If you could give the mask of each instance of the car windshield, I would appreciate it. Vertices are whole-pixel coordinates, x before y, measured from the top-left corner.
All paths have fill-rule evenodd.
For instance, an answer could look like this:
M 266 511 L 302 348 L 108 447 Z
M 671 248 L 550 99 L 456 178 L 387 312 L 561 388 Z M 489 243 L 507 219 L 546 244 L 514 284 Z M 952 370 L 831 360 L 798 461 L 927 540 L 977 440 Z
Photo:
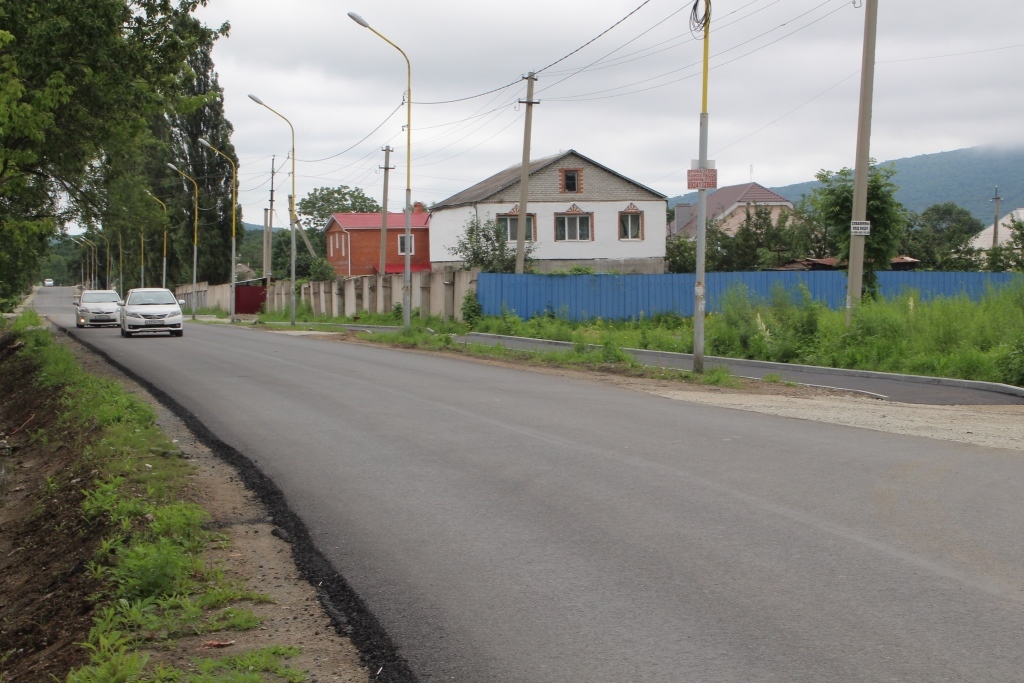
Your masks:
M 129 305 L 162 305 L 175 304 L 176 301 L 170 291 L 165 290 L 163 291 L 155 291 L 133 292 L 126 303 Z
M 99 303 L 116 302 L 120 300 L 119 294 L 113 291 L 107 292 L 87 292 L 82 294 L 81 301 L 83 303 Z

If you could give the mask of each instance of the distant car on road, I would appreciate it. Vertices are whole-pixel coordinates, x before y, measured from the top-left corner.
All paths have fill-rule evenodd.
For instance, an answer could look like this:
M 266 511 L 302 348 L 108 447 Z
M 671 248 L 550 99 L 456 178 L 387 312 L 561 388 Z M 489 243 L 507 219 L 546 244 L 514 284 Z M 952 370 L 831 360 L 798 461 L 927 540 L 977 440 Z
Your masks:
M 54 282 L 52 279 L 48 278 L 43 281 L 44 288 L 45 287 L 50 287 L 54 286 Z
M 185 301 L 175 300 L 173 293 L 164 288 L 136 288 L 129 291 L 121 305 L 121 315 L 120 319 L 121 337 L 131 337 L 134 333 L 149 332 L 169 332 L 171 336 L 183 337 L 183 318 L 181 307 Z
M 116 290 L 84 290 L 80 296 L 76 308 L 76 327 L 81 328 L 91 325 L 105 325 L 114 326 L 119 324 L 119 306 L 120 296 Z

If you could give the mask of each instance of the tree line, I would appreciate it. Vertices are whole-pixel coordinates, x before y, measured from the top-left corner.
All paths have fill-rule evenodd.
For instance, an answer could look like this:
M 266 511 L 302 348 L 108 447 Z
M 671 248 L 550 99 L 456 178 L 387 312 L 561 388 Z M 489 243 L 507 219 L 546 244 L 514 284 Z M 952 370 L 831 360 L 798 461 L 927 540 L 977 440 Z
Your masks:
M 988 270 L 993 271 L 1024 270 L 1024 225 L 1017 223 L 1008 227 L 1012 239 L 1008 245 L 986 250 L 974 248 L 971 242 L 985 226 L 965 209 L 953 203 L 941 203 L 929 207 L 919 214 L 908 210 L 895 198 L 894 167 L 872 165 L 869 172 L 867 218 L 871 223 L 871 234 L 865 241 L 865 275 L 870 286 L 873 271 L 890 269 L 890 260 L 901 254 L 919 260 L 921 270 L 966 271 Z M 726 234 L 714 221 L 709 221 L 706 233 L 706 270 L 712 272 L 774 269 L 797 259 L 836 257 L 841 264 L 848 259 L 853 195 L 853 170 L 845 168 L 837 172 L 824 170 L 815 175 L 821 186 L 802 198 L 793 209 L 773 218 L 770 207 L 756 205 L 748 207 L 744 220 L 733 235 Z M 667 273 L 695 272 L 696 267 L 696 246 L 693 240 L 681 235 L 668 240 L 666 252 Z
M 63 269 L 63 281 L 78 281 L 85 248 L 67 240 L 68 226 L 77 226 L 95 249 L 104 283 L 108 261 L 112 266 L 110 277 L 120 289 L 138 285 L 143 256 L 150 286 L 158 281 L 167 232 L 168 284 L 192 280 L 192 242 L 199 235 L 198 279 L 223 282 L 230 278 L 232 162 L 237 163 L 211 53 L 216 39 L 228 35 L 229 25 L 208 28 L 192 15 L 206 0 L 23 0 L 0 3 L 0 306 L 8 305 L 38 277 L 42 267 Z M 170 162 L 197 182 L 198 193 L 188 180 L 167 166 Z M 201 137 L 226 155 L 228 160 L 199 143 Z

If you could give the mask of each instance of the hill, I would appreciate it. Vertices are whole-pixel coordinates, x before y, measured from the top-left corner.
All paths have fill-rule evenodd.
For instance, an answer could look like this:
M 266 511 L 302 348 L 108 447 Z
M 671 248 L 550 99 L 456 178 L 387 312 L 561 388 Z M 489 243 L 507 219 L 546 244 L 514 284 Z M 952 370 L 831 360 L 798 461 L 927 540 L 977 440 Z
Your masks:
M 249 232 L 263 232 L 265 226 L 251 223 L 248 223 L 243 221 L 242 224 L 245 230 Z M 274 226 L 272 229 L 275 231 L 286 230 L 288 226 Z
M 1000 214 L 1004 215 L 1014 208 L 1024 207 L 1024 148 L 975 147 L 905 158 L 884 162 L 895 166 L 897 172 L 893 181 L 898 185 L 897 198 L 908 209 L 919 212 L 934 204 L 953 202 L 969 211 L 986 225 L 993 221 L 995 208 L 991 200 L 996 185 L 1002 198 Z M 816 180 L 769 189 L 795 202 L 819 185 Z M 697 194 L 693 192 L 668 199 L 670 207 L 678 203 L 695 203 Z

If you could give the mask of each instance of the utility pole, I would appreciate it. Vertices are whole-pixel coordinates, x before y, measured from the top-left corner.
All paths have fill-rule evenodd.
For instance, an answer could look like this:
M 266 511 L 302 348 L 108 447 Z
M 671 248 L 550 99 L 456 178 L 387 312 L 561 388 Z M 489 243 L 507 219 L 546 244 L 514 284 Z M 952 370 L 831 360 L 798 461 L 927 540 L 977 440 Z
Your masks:
M 998 186 L 996 186 L 994 196 L 991 201 L 993 201 L 995 205 L 995 216 L 993 230 L 993 236 L 992 247 L 994 248 L 998 246 L 998 234 L 1000 215 L 1000 206 L 1001 198 L 998 194 Z
M 869 175 L 871 126 L 878 0 L 866 0 L 866 8 L 858 128 L 848 271 L 848 288 L 846 300 L 846 325 L 851 325 L 854 306 L 861 304 L 865 243 L 871 229 L 866 216 Z
M 525 266 L 525 245 L 526 233 L 529 225 L 528 204 L 529 176 L 532 124 L 532 111 L 533 105 L 538 103 L 533 100 L 534 92 L 534 85 L 536 81 L 535 73 L 531 71 L 525 78 L 528 82 L 526 100 L 519 100 L 520 103 L 526 104 L 520 190 L 520 200 L 517 221 L 516 258 L 515 274 L 523 274 Z
M 708 110 L 709 41 L 711 22 L 711 0 L 695 0 L 691 17 L 691 31 L 703 30 L 703 64 L 702 109 L 700 117 L 699 156 L 696 169 L 692 169 L 688 174 L 688 189 L 698 189 L 698 205 L 696 247 L 696 273 L 694 289 L 694 334 L 693 373 L 702 374 L 704 370 L 704 350 L 705 342 L 704 317 L 706 305 L 705 291 L 705 269 L 707 202 L 707 189 L 717 187 L 717 173 L 707 159 L 709 111 Z M 698 13 L 701 1 L 704 6 L 703 16 Z
M 379 250 L 379 263 L 376 281 L 376 312 L 386 313 L 384 306 L 384 286 L 386 275 L 386 262 L 388 215 L 389 173 L 391 169 L 390 164 L 390 146 L 386 146 L 382 149 L 385 153 L 384 169 L 384 181 L 381 214 L 381 228 Z
M 273 237 L 272 232 L 274 212 L 274 178 L 276 170 L 275 165 L 276 156 L 272 156 L 271 177 L 269 218 L 265 222 L 263 251 L 264 259 L 264 276 L 267 280 L 267 284 L 269 285 L 271 273 L 272 245 L 272 241 Z

